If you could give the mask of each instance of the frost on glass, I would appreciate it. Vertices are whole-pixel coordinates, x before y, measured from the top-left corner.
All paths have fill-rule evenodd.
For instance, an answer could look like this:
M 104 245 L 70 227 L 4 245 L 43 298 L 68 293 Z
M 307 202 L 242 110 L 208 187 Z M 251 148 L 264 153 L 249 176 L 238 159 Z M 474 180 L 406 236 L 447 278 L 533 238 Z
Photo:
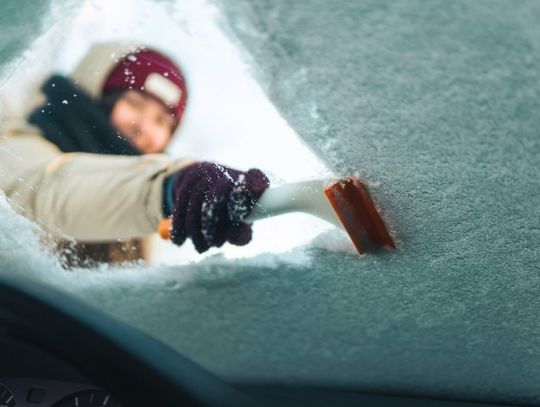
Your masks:
M 155 335 L 204 366 L 230 380 L 351 387 L 363 390 L 482 400 L 537 403 L 539 395 L 540 345 L 540 278 L 538 274 L 539 176 L 540 3 L 533 1 L 434 1 L 427 8 L 424 1 L 310 2 L 225 0 L 212 3 L 224 12 L 219 16 L 227 33 L 235 37 L 250 68 L 285 119 L 332 172 L 343 175 L 354 172 L 367 179 L 378 204 L 398 240 L 399 250 L 393 254 L 357 256 L 347 251 L 331 230 L 306 246 L 284 254 L 260 255 L 252 259 L 230 260 L 216 254 L 197 264 L 161 267 L 104 268 L 91 273 L 79 270 L 66 277 L 47 256 L 22 244 L 34 236 L 28 231 L 14 239 L 5 231 L 0 240 L 8 263 L 6 269 L 29 274 L 40 268 L 40 278 L 68 289 L 74 294 Z M 181 19 L 180 2 L 163 2 L 180 25 L 196 27 Z M 21 219 L 2 211 L 8 232 Z M 277 227 L 264 238 L 279 241 L 284 231 Z

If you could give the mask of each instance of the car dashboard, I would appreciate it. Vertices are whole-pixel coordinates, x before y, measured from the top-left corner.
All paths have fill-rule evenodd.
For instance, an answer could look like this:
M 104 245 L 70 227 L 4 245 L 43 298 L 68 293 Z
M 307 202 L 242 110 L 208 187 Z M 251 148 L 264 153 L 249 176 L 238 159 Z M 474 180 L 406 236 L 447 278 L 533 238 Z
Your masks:
M 0 339 L 0 407 L 66 407 L 70 406 L 81 407 L 101 406 L 116 407 L 121 406 L 108 391 L 95 384 L 71 366 L 50 354 L 20 339 L 4 335 Z
M 35 378 L 0 378 L 0 406 L 11 407 L 29 406 L 44 407 L 93 406 L 105 406 L 116 407 L 121 405 L 112 399 L 110 393 L 104 390 L 88 384 L 76 383 L 62 381 L 46 380 Z

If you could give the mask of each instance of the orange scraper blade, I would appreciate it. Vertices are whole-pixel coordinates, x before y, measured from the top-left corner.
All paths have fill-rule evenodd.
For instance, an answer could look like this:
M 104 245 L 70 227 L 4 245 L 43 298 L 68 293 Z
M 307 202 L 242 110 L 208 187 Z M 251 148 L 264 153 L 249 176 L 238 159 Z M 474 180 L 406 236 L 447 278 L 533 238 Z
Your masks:
M 340 180 L 333 183 L 324 188 L 324 193 L 337 215 L 359 253 L 376 250 L 383 247 L 396 249 L 394 241 L 390 235 L 380 215 L 375 206 L 365 183 L 355 176 L 349 178 Z

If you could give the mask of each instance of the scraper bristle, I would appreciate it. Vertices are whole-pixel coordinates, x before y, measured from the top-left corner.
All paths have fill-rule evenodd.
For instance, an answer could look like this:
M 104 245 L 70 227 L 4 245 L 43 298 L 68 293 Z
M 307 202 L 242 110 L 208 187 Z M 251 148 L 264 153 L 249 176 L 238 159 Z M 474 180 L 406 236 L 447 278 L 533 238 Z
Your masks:
M 333 183 L 324 188 L 324 193 L 337 215 L 359 253 L 375 250 L 381 247 L 391 248 L 395 249 L 396 246 L 375 206 L 365 183 L 356 177 L 350 177 Z

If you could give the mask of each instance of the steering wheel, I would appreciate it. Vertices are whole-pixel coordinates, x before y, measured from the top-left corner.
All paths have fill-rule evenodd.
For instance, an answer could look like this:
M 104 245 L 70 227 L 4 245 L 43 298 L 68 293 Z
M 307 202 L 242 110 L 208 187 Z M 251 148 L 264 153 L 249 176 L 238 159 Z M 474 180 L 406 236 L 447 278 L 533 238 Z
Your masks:
M 97 384 L 110 391 L 115 398 L 125 406 L 256 406 L 257 404 L 229 385 L 159 341 L 124 323 L 55 289 L 30 280 L 5 276 L 0 276 L 0 332 L 38 347 L 65 361 Z

